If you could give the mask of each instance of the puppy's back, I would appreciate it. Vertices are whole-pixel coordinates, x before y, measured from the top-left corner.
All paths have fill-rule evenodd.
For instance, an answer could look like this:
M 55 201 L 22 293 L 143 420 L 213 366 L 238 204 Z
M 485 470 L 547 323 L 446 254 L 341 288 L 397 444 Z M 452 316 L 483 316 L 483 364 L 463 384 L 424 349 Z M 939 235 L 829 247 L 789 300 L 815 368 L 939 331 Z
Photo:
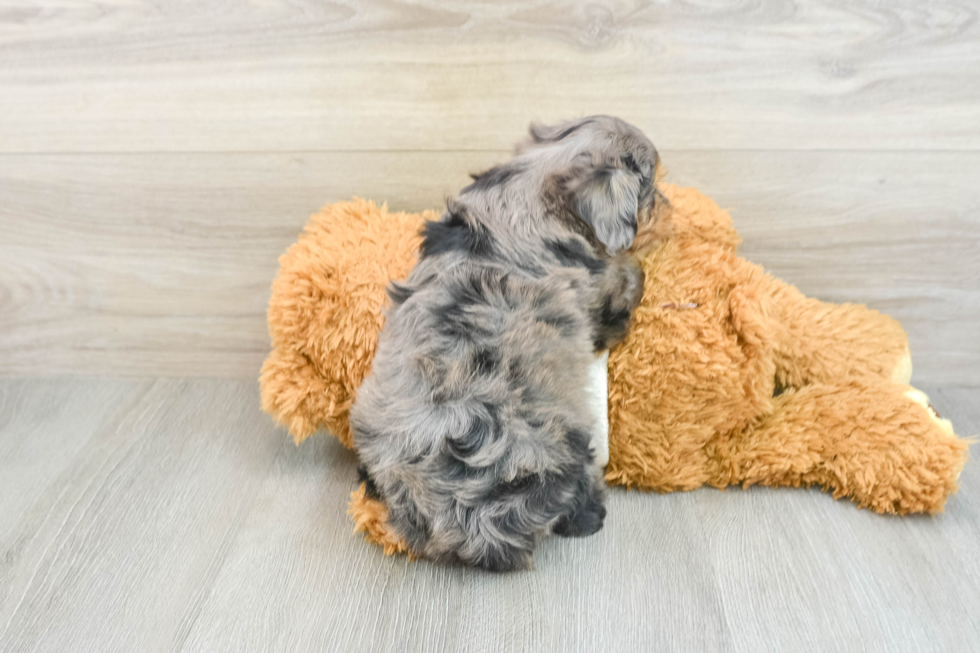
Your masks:
M 351 414 L 357 448 L 389 508 L 390 521 L 416 551 L 437 559 L 457 559 L 493 569 L 527 566 L 534 536 L 546 529 L 573 501 L 580 478 L 587 475 L 591 455 L 587 446 L 592 423 L 584 397 L 584 380 L 590 360 L 591 335 L 587 319 L 573 308 L 579 305 L 570 274 L 531 278 L 487 262 L 432 271 L 420 265 L 405 286 L 415 290 L 396 294 L 401 301 L 392 308 L 376 354 L 374 369 L 362 386 Z

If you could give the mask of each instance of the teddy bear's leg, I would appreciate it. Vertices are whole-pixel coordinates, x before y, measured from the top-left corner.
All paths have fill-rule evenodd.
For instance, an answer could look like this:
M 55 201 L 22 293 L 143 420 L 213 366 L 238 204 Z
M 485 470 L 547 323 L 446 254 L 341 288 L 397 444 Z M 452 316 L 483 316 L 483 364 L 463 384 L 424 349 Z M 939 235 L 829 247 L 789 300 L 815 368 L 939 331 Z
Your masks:
M 864 306 L 849 304 L 830 304 L 806 297 L 795 288 L 779 280 L 767 277 L 764 283 L 767 293 L 773 300 L 776 321 L 781 325 L 781 335 L 773 351 L 776 367 L 776 381 L 778 387 L 800 387 L 807 383 L 830 382 L 850 375 L 871 376 L 892 380 L 898 383 L 908 383 L 911 376 L 911 361 L 906 334 L 899 323 L 892 318 Z
M 834 493 L 835 498 L 848 496 L 858 505 L 883 513 L 940 512 L 948 496 L 957 490 L 957 479 L 966 459 L 968 442 L 956 438 L 951 429 L 921 404 L 908 386 L 870 379 L 852 379 L 837 385 L 815 384 L 788 391 L 774 399 L 774 411 L 759 424 L 736 436 L 727 443 L 733 483 L 795 486 L 816 484 Z

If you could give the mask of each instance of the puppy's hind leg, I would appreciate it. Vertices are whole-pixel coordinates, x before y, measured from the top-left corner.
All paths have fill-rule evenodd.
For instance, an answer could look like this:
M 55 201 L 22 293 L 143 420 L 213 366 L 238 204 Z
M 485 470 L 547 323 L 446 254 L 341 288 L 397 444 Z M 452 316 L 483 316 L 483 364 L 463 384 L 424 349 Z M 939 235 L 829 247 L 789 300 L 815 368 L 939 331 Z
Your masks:
M 494 548 L 476 561 L 477 566 L 491 572 L 501 573 L 515 571 L 528 570 L 532 568 L 532 549 L 509 546 L 501 548 Z
M 567 512 L 552 526 L 552 533 L 559 536 L 568 537 L 576 537 L 592 535 L 602 529 L 607 510 L 603 504 L 603 491 L 600 479 L 585 477 L 580 480 L 574 501 Z
M 492 572 L 507 572 L 531 569 L 535 544 L 535 538 L 533 533 L 517 528 L 515 513 L 508 512 L 485 520 L 475 532 L 471 532 L 464 547 L 453 552 L 456 561 Z

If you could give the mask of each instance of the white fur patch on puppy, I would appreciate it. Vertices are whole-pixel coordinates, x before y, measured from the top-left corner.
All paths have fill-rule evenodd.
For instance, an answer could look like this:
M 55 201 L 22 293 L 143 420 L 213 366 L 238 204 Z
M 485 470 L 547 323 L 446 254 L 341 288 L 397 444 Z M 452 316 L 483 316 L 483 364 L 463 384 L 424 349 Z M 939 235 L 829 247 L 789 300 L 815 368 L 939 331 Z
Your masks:
M 591 436 L 590 444 L 595 456 L 595 462 L 601 467 L 605 468 L 609 459 L 608 384 L 608 360 L 609 352 L 607 350 L 602 352 L 588 368 L 588 378 L 586 388 L 586 392 L 590 410 L 595 417 L 595 423 L 594 430 Z

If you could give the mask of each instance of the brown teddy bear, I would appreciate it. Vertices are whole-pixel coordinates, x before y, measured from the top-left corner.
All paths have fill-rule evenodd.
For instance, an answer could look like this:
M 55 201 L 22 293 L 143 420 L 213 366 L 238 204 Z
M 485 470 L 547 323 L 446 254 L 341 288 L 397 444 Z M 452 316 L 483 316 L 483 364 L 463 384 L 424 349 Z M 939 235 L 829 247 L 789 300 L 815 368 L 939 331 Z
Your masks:
M 735 254 L 740 240 L 728 215 L 697 190 L 665 184 L 660 187 L 667 201 L 633 246 L 647 274 L 644 296 L 628 336 L 608 357 L 608 483 L 664 492 L 693 489 L 705 485 L 817 485 L 881 513 L 939 512 L 956 487 L 969 442 L 956 437 L 950 423 L 937 415 L 924 394 L 909 386 L 911 366 L 906 336 L 897 321 L 862 306 L 826 304 L 810 298 Z M 439 214 L 392 213 L 367 201 L 357 199 L 327 207 L 311 218 L 299 240 L 283 255 L 267 313 L 273 348 L 261 371 L 262 407 L 287 427 L 298 442 L 323 427 L 350 448 L 352 440 L 347 414 L 361 381 L 368 372 L 382 322 L 388 282 L 406 277 L 415 262 L 421 225 Z M 349 509 L 357 526 L 389 553 L 408 549 L 387 526 L 385 505 L 365 497 L 363 484 L 352 496 Z

